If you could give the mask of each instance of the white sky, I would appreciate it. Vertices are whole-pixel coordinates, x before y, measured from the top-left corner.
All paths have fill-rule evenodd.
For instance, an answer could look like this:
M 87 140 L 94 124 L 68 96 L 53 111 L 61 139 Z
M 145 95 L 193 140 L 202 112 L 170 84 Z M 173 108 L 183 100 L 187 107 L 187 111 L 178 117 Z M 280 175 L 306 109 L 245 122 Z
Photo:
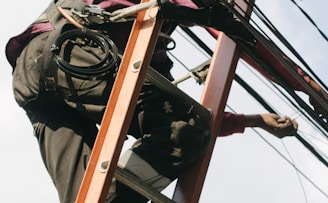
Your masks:
M 225 138 L 218 139 L 200 202 L 213 203 L 219 202 L 230 203 L 260 203 L 264 202 L 269 203 L 322 203 L 327 202 L 327 198 L 302 177 L 300 181 L 294 168 L 289 164 L 256 134 L 252 130 L 248 130 L 243 134 L 238 134 Z M 1 189 L 0 202 L 9 202 L 58 203 L 56 191 L 41 161 L 36 140 L 33 136 L 33 130 L 27 118 L 14 101 L 11 89 L 11 69 L 4 55 L 4 48 L 7 41 L 10 37 L 19 33 L 25 28 L 45 9 L 49 2 L 48 0 L 31 0 L 29 1 L 7 1 L 3 7 L 0 20 L 2 27 L 0 46 L 2 51 L 0 61 L 1 65 L 0 72 L 1 109 L 0 118 L 2 134 L 0 138 L 0 157 L 2 161 L 0 173 L 0 183 Z M 324 82 L 328 83 L 328 76 L 325 70 L 327 63 L 328 44 L 308 22 L 305 18 L 289 0 L 257 0 L 258 5 L 321 78 Z M 294 161 L 295 165 L 326 193 L 328 193 L 328 170 L 307 151 L 295 138 L 277 139 L 266 133 L 258 131 L 285 156 L 290 158 L 284 147 L 284 143 Z M 298 115 L 278 98 L 256 77 L 244 65 L 240 65 L 236 71 L 255 88 L 280 112 L 294 117 Z M 267 112 L 234 83 L 227 103 L 239 113 L 262 113 Z M 326 10 L 328 3 L 324 0 L 311 1 L 307 0 L 296 0 L 314 20 L 321 29 L 328 35 L 327 15 Z M 205 59 L 203 55 L 193 51 L 184 45 L 179 47 L 179 33 L 174 35 L 178 45 L 175 54 L 185 62 L 189 62 L 188 66 L 192 68 Z M 300 124 L 300 132 L 304 133 L 327 154 L 327 139 L 324 139 L 298 117 Z M 190 93 L 199 93 L 199 89 L 192 80 L 180 86 Z M 211 46 L 215 46 L 215 42 L 210 38 L 206 37 Z M 305 193 L 301 189 L 303 185 Z

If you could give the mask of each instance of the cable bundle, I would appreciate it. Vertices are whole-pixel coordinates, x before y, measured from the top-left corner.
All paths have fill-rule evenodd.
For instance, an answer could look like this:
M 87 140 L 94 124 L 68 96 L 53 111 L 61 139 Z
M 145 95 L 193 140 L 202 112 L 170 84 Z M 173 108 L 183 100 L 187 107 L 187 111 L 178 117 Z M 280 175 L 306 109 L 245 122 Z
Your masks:
M 103 77 L 112 70 L 116 66 L 118 59 L 118 50 L 114 42 L 110 39 L 104 35 L 84 28 L 82 29 L 74 29 L 63 32 L 57 39 L 51 49 L 52 51 L 54 61 L 56 62 L 61 70 L 70 75 L 77 78 L 87 80 L 95 80 Z M 72 64 L 70 60 L 71 60 L 72 48 L 73 45 L 77 45 L 81 47 L 89 47 L 93 49 L 100 49 L 102 54 L 95 64 L 89 64 L 84 66 Z M 79 54 L 78 52 L 73 54 Z

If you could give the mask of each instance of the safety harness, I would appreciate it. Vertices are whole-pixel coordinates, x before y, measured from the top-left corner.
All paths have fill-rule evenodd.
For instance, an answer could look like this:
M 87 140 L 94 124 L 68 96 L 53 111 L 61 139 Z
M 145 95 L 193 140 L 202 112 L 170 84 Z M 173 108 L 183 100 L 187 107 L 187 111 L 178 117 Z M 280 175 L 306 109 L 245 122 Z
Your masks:
M 214 7 L 206 8 L 194 9 L 178 5 L 165 0 L 153 0 L 148 2 L 125 8 L 116 10 L 110 13 L 96 5 L 89 4 L 85 2 L 76 0 L 58 0 L 51 3 L 44 13 L 34 23 L 49 22 L 53 25 L 54 29 L 49 36 L 47 44 L 44 50 L 42 64 L 47 64 L 56 63 L 55 66 L 48 65 L 42 66 L 46 69 L 41 73 L 44 77 L 47 88 L 52 89 L 58 85 L 54 77 L 58 70 L 53 68 L 57 66 L 61 71 L 70 76 L 85 80 L 98 80 L 105 76 L 115 68 L 119 62 L 119 57 L 118 50 L 114 42 L 105 35 L 99 27 L 104 26 L 109 23 L 124 22 L 133 20 L 135 15 L 140 11 L 155 6 L 159 6 L 158 18 L 167 19 L 180 22 L 191 23 L 215 28 L 223 31 L 233 38 L 240 37 L 245 40 L 252 41 L 254 40 L 253 36 L 243 29 L 240 23 L 234 20 L 232 14 L 222 5 L 218 3 Z M 63 54 L 69 44 L 77 44 L 80 46 L 88 46 L 100 49 L 101 57 L 95 64 L 88 64 L 84 66 L 73 64 L 69 62 L 69 58 Z M 174 41 L 168 37 L 168 39 Z
M 82 1 L 70 0 L 59 0 L 59 1 L 51 3 L 45 11 L 34 23 L 43 23 L 50 22 L 55 29 L 50 33 L 42 55 L 43 56 L 38 65 L 41 75 L 44 80 L 45 84 L 47 90 L 54 90 L 58 87 L 63 89 L 76 90 L 78 91 L 90 89 L 94 87 L 78 88 L 71 87 L 68 85 L 59 85 L 59 77 L 67 77 L 61 75 L 68 75 L 72 77 L 84 80 L 99 80 L 111 73 L 115 72 L 119 61 L 118 50 L 114 42 L 105 35 L 98 31 L 93 30 L 88 26 L 96 24 L 101 24 L 106 22 L 102 15 L 105 11 L 93 5 L 90 5 Z M 73 47 L 77 47 L 76 46 L 87 49 L 99 50 L 98 60 L 94 60 L 92 64 L 86 64 L 84 65 L 71 63 L 70 58 L 73 53 Z

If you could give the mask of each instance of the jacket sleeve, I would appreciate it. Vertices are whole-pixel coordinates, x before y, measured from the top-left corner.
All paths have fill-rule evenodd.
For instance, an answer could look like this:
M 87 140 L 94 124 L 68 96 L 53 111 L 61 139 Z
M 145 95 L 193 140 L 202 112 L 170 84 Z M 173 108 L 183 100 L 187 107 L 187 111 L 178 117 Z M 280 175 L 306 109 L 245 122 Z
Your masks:
M 243 114 L 234 114 L 229 112 L 225 112 L 224 115 L 222 123 L 220 133 L 216 136 L 220 137 L 227 136 L 231 135 L 235 133 L 243 133 L 245 129 L 245 115 Z

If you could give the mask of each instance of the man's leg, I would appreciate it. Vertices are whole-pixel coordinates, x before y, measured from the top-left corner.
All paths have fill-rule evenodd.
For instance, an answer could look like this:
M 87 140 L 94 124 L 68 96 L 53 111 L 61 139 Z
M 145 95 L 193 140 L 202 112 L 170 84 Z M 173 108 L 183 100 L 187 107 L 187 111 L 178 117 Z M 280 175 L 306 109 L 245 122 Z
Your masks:
M 52 110 L 40 109 L 41 111 L 33 109 L 30 113 L 30 117 L 33 123 L 35 136 L 37 137 L 43 161 L 57 189 L 61 203 L 70 203 L 74 202 L 80 187 L 90 155 L 94 141 L 98 131 L 94 122 L 85 118 L 74 110 L 61 103 L 56 106 L 48 106 L 48 108 Z
M 180 101 L 170 95 L 162 95 L 142 105 L 143 111 L 139 113 L 140 128 L 143 136 L 136 141 L 132 147 L 123 154 L 120 158 L 118 165 L 136 176 L 142 181 L 148 184 L 159 191 L 161 191 L 166 187 L 184 171 L 188 167 L 204 153 L 208 145 L 210 138 L 208 126 L 194 111 L 192 107 L 187 105 L 182 101 Z M 112 202 L 116 203 L 121 202 L 134 202 L 138 203 L 147 202 L 146 199 L 120 183 L 116 183 L 116 198 Z

